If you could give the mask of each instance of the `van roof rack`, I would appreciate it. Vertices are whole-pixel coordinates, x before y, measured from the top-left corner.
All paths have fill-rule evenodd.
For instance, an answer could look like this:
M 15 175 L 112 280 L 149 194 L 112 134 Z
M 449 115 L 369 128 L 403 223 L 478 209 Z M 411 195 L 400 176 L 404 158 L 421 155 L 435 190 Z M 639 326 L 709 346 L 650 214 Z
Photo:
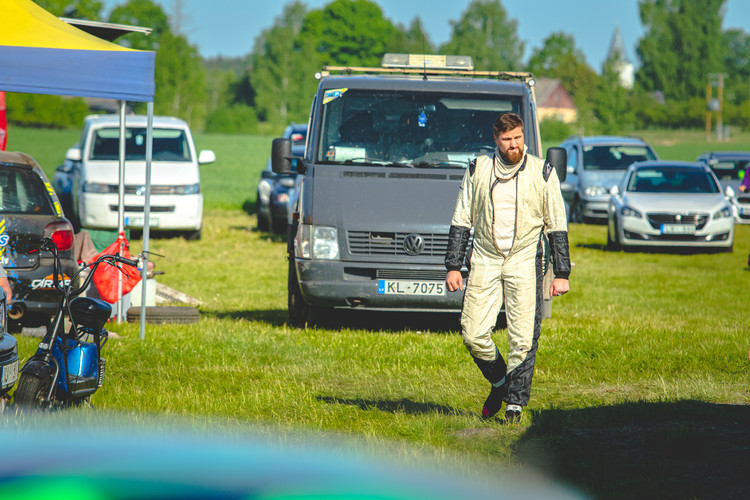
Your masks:
M 317 79 L 328 76 L 333 73 L 342 74 L 392 74 L 433 75 L 496 78 L 502 80 L 519 80 L 525 82 L 531 86 L 535 84 L 533 74 L 528 72 L 482 71 L 474 70 L 473 59 L 469 56 L 441 55 L 409 54 L 394 54 L 386 53 L 383 58 L 381 67 L 335 66 L 323 66 L 322 71 L 316 74 Z

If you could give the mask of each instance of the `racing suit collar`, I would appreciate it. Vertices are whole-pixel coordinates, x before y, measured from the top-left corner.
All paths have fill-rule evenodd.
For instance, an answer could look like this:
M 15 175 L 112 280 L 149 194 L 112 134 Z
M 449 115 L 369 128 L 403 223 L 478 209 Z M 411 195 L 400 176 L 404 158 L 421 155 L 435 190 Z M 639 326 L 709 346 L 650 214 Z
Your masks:
M 500 156 L 499 148 L 495 147 L 494 158 L 494 173 L 496 177 L 502 180 L 507 180 L 513 178 L 518 172 L 525 165 L 528 147 L 524 144 L 524 153 L 521 160 L 517 163 L 513 164 L 509 164 L 503 161 L 501 154 Z

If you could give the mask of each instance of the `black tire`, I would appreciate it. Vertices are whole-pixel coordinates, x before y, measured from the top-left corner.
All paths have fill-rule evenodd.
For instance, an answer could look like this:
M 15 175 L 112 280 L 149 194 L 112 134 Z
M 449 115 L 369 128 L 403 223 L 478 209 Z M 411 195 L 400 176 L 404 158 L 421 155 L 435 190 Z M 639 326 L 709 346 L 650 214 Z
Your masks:
M 51 381 L 51 377 L 47 377 L 43 379 L 28 373 L 21 373 L 17 388 L 14 394 L 14 402 L 15 406 L 21 409 L 42 409 L 47 407 L 42 403 L 46 397 L 50 387 Z
M 289 258 L 288 275 L 288 317 L 290 325 L 299 328 L 305 328 L 307 323 L 311 321 L 313 315 L 311 306 L 307 304 L 302 296 L 298 281 L 294 264 L 294 258 L 290 254 Z
M 610 233 L 609 223 L 608 225 L 607 234 L 607 250 L 618 251 L 622 248 L 619 242 L 619 238 L 617 225 L 616 218 L 613 222 L 614 226 L 614 239 Z
M 188 324 L 197 323 L 200 318 L 200 313 L 196 308 L 184 306 L 152 306 L 146 308 L 146 323 L 153 324 L 160 324 L 171 323 Z M 130 323 L 140 323 L 141 317 L 141 307 L 132 307 L 127 310 L 127 321 Z
M 201 239 L 202 235 L 202 226 L 199 230 L 189 231 L 185 232 L 183 236 L 184 236 L 185 240 L 190 241 L 197 241 Z
M 570 209 L 570 221 L 568 222 L 575 223 L 582 223 L 585 221 L 583 216 L 580 202 L 578 198 L 575 198 L 573 204 Z

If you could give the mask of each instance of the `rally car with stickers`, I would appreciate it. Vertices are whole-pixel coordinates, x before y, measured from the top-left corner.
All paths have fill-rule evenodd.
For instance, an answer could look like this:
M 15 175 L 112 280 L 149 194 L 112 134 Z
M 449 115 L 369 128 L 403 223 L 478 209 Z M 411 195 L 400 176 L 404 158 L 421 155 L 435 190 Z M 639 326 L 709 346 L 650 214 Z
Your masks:
M 59 201 L 49 181 L 38 163 L 31 156 L 18 152 L 0 152 L 0 260 L 10 282 L 13 294 L 9 315 L 10 328 L 23 325 L 36 326 L 47 323 L 55 312 L 59 301 L 59 292 L 55 290 L 53 282 L 53 258 L 48 252 L 38 251 L 38 247 L 30 246 L 31 239 L 47 236 L 53 239 L 60 253 L 64 275 L 62 279 L 68 282 L 78 268 L 74 255 L 74 236 L 72 224 L 65 218 Z

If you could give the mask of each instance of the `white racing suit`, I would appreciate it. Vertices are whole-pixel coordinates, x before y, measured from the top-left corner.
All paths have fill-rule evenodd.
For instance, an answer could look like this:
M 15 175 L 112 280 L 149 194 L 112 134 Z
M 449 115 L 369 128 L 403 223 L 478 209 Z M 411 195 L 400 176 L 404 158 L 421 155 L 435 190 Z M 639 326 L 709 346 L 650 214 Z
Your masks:
M 498 384 L 505 378 L 505 403 L 523 406 L 528 404 L 542 316 L 543 294 L 543 256 L 545 234 L 549 241 L 555 278 L 569 278 L 570 268 L 566 216 L 558 178 L 552 167 L 542 159 L 526 153 L 519 164 L 509 166 L 502 162 L 496 149 L 495 156 L 481 156 L 471 163 L 464 176 L 452 221 L 445 263 L 448 270 L 459 270 L 463 267 L 470 231 L 474 228 L 472 252 L 468 266 L 470 270 L 465 292 L 461 316 L 463 342 L 487 380 L 492 384 Z M 505 222 L 512 230 L 506 251 L 499 250 L 495 232 L 498 226 L 495 217 L 496 200 L 492 199 L 493 188 L 500 180 L 497 168 L 510 169 L 510 178 L 515 180 L 515 201 L 511 193 L 506 202 L 515 204 L 515 225 Z M 508 329 L 509 351 L 506 365 L 491 336 L 504 300 Z

